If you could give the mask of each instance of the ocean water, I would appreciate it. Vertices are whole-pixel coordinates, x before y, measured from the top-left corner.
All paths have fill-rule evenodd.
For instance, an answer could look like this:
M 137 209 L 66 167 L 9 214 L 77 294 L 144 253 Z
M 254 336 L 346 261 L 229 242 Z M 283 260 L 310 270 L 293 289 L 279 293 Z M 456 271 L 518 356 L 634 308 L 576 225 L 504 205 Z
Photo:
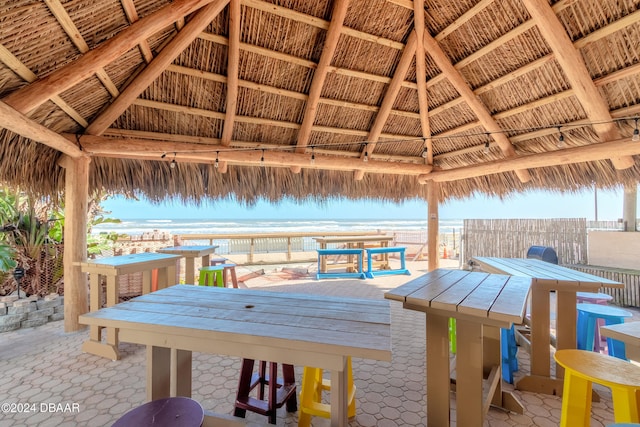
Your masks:
M 427 229 L 427 218 L 411 220 L 399 219 L 360 220 L 328 219 L 319 220 L 283 219 L 251 219 L 247 220 L 223 219 L 122 219 L 120 224 L 104 224 L 93 227 L 92 233 L 97 234 L 103 232 L 115 232 L 119 234 L 138 235 L 156 231 L 170 233 L 174 235 L 187 234 L 231 234 L 317 232 L 384 231 L 414 231 Z M 462 230 L 463 220 L 453 219 L 440 219 L 440 233 L 457 233 Z

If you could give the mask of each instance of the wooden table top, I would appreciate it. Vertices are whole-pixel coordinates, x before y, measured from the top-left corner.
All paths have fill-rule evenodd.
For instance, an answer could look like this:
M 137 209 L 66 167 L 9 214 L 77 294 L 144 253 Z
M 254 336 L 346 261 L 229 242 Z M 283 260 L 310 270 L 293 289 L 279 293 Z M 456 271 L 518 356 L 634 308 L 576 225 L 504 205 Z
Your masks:
M 389 241 L 393 240 L 393 236 L 387 235 L 365 235 L 361 236 L 344 236 L 322 237 L 317 237 L 313 239 L 319 243 L 353 243 L 374 242 Z
M 538 284 L 544 284 L 564 286 L 569 286 L 572 288 L 596 289 L 600 287 L 624 288 L 624 284 L 607 279 L 536 259 L 524 258 L 475 257 L 471 257 L 471 261 L 480 265 L 481 270 L 493 273 L 530 277 Z
M 487 321 L 513 323 L 521 323 L 525 314 L 526 304 L 531 285 L 531 278 L 447 269 L 436 269 L 385 293 L 385 298 L 403 302 L 406 308 L 427 312 L 431 311 L 452 317 L 460 317 L 475 318 L 483 322 Z
M 160 268 L 166 267 L 176 260 L 182 258 L 178 255 L 173 255 L 150 252 L 141 253 L 101 258 L 80 263 L 82 272 L 116 275 L 142 271 L 142 270 Z
M 179 348 L 195 351 L 207 351 L 219 354 L 245 356 L 250 350 L 247 345 L 281 349 L 284 355 L 288 351 L 312 352 L 365 358 L 387 361 L 391 359 L 390 313 L 388 301 L 346 298 L 315 295 L 184 285 L 176 285 L 106 308 L 80 316 L 79 323 L 119 328 L 122 341 L 153 345 L 152 336 L 183 343 Z M 128 331 L 144 332 L 132 339 Z M 216 341 L 218 345 L 213 346 L 209 343 Z M 221 340 L 228 344 L 220 345 Z
M 600 326 L 601 335 L 628 343 L 633 341 L 640 347 L 640 321 L 632 321 L 613 325 Z
M 213 254 L 219 246 L 217 245 L 191 245 L 189 246 L 176 246 L 161 248 L 156 251 L 159 253 L 172 254 L 177 255 L 193 257 L 197 257 L 202 256 Z

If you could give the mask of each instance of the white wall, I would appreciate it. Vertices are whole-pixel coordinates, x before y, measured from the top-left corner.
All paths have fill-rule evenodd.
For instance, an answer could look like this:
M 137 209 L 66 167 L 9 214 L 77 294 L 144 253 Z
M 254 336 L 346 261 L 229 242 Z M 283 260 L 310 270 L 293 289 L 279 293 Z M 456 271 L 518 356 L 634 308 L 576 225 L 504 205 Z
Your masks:
M 602 231 L 588 231 L 588 259 L 589 265 L 622 268 L 640 270 L 640 232 Z

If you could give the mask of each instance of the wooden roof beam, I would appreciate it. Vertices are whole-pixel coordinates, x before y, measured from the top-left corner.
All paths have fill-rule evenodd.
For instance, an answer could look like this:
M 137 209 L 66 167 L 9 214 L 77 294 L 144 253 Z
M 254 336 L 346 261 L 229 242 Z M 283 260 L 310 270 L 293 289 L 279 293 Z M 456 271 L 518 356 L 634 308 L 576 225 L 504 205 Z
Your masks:
M 122 92 L 87 128 L 85 132 L 94 135 L 98 135 L 108 128 L 136 99 L 167 67 L 198 35 L 220 12 L 230 0 L 215 0 L 196 13 L 183 28 L 147 66 L 130 83 Z
M 431 138 L 431 133 L 429 115 L 429 108 L 427 95 L 426 72 L 426 58 L 423 39 L 424 38 L 425 26 L 424 0 L 414 0 L 414 31 L 416 35 L 416 50 L 415 54 L 416 66 L 416 70 L 417 90 L 419 106 L 419 116 L 421 125 L 422 135 L 425 139 L 423 150 L 426 150 L 426 164 L 433 164 L 433 146 Z
M 303 120 L 298 133 L 296 153 L 304 153 L 308 144 L 315 119 L 320 98 L 327 74 L 327 70 L 330 65 L 336 49 L 341 33 L 349 2 L 348 0 L 336 0 L 333 7 L 332 14 L 332 18 L 327 33 L 323 49 L 317 66 L 314 74 L 305 108 Z
M 448 79 L 476 115 L 484 128 L 489 132 L 500 148 L 505 157 L 515 157 L 516 155 L 514 148 L 508 138 L 487 109 L 486 107 L 474 93 L 458 70 L 456 70 L 451 61 L 440 47 L 437 41 L 427 33 L 425 33 L 424 41 L 425 45 L 425 49 L 443 73 Z M 528 182 L 531 178 L 530 174 L 525 170 L 519 170 L 515 173 L 522 182 Z
M 161 160 L 160 153 L 176 153 L 177 162 L 204 163 L 212 163 L 217 158 L 221 161 L 237 164 L 243 164 L 257 166 L 291 167 L 296 166 L 313 169 L 354 171 L 354 162 L 351 158 L 339 156 L 330 156 L 316 153 L 315 160 L 312 164 L 309 155 L 304 153 L 292 153 L 285 149 L 294 147 L 283 147 L 283 150 L 268 150 L 263 154 L 262 149 L 249 149 L 245 150 L 220 146 L 209 146 L 198 144 L 176 142 L 150 141 L 130 139 L 117 139 L 88 135 L 83 135 L 80 139 L 84 152 L 95 156 L 106 157 L 117 157 L 134 158 L 157 161 Z M 433 166 L 429 165 L 372 160 L 365 165 L 358 165 L 359 168 L 364 168 L 366 172 L 416 176 L 430 172 Z M 72 141 L 75 135 L 66 135 Z
M 37 80 L 37 76 L 6 48 L 0 44 L 0 61 L 2 62 L 8 67 L 17 75 L 24 80 L 31 83 Z M 55 104 L 70 117 L 83 127 L 87 127 L 88 123 L 80 114 L 57 95 L 51 98 L 51 101 Z
M 73 158 L 81 158 L 87 155 L 73 142 L 67 139 L 55 132 L 30 119 L 7 104 L 0 101 L 0 127 L 53 148 Z
M 374 151 L 377 143 L 382 133 L 382 130 L 388 118 L 401 87 L 403 81 L 414 57 L 417 43 L 415 32 L 412 32 L 408 39 L 391 81 L 386 91 L 379 110 L 372 126 L 368 134 L 366 143 L 361 154 L 362 164 L 367 162 L 369 154 Z M 363 179 L 365 170 L 363 169 L 357 169 L 354 175 L 354 179 L 359 180 Z
M 60 0 L 45 0 L 46 4 L 52 13 L 79 51 L 84 54 L 91 50 L 75 25 L 64 7 L 60 2 Z M 119 92 L 116 86 L 103 68 L 99 67 L 96 71 L 95 74 L 98 79 L 113 97 L 117 96 Z
M 81 81 L 89 77 L 102 67 L 114 61 L 140 42 L 171 24 L 177 19 L 193 12 L 215 0 L 177 0 L 146 16 L 95 48 L 89 51 L 76 60 L 56 70 L 26 87 L 16 90 L 1 100 L 23 114 L 28 113 L 56 95 L 72 87 Z
M 139 20 L 139 16 L 134 3 L 133 0 L 120 0 L 124 11 L 127 18 L 130 23 L 133 23 Z M 149 44 L 146 39 L 141 39 L 138 45 L 140 52 L 146 63 L 150 63 L 153 58 L 153 53 Z
M 536 23 L 540 32 L 549 45 L 565 74 L 585 112 L 590 121 L 597 123 L 592 126 L 602 141 L 615 140 L 621 136 L 616 125 L 613 121 L 607 104 L 600 94 L 589 73 L 579 51 L 575 48 L 565 29 L 547 0 L 523 0 L 523 3 Z M 635 162 L 633 158 L 628 156 L 610 158 L 616 169 L 625 169 L 633 166 Z
M 623 156 L 640 155 L 640 144 L 630 142 L 628 137 L 619 140 L 603 143 L 597 143 L 578 147 L 559 150 L 484 163 L 476 165 L 447 170 L 432 171 L 431 173 L 419 177 L 419 183 L 425 183 L 430 180 L 438 182 L 445 182 L 479 177 L 492 174 L 503 173 L 519 170 L 548 167 L 595 161 L 608 159 L 613 151 Z

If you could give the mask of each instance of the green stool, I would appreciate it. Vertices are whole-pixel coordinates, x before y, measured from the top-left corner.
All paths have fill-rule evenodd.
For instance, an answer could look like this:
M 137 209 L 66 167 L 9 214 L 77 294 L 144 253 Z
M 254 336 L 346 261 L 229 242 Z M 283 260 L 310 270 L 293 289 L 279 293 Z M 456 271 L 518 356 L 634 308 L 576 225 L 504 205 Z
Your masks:
M 448 330 L 449 332 L 449 344 L 451 353 L 455 354 L 457 349 L 456 340 L 456 319 L 454 318 L 449 318 Z
M 207 266 L 200 268 L 199 285 L 202 286 L 211 286 L 224 287 L 224 283 L 223 276 L 224 266 L 220 265 L 214 266 Z

